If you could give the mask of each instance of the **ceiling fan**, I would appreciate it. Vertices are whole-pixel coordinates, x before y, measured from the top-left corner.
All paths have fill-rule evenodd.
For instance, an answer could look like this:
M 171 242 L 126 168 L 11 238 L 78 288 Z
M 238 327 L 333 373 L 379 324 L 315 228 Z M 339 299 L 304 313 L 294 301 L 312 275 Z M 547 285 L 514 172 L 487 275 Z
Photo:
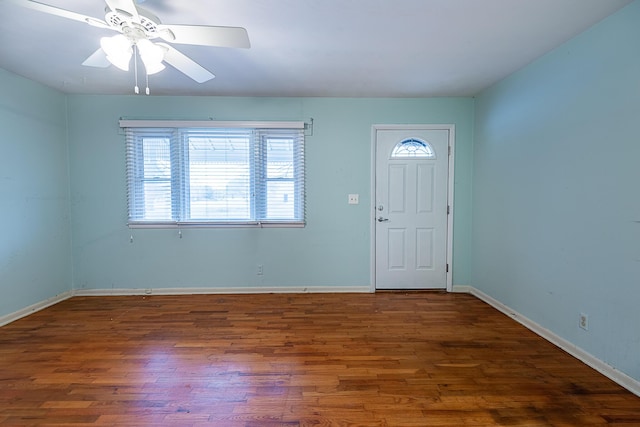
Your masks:
M 165 68 L 164 61 L 197 82 L 202 83 L 215 77 L 212 73 L 167 43 L 151 41 L 158 38 L 168 43 L 239 48 L 250 48 L 250 43 L 247 32 L 243 27 L 208 26 L 200 25 L 176 25 L 162 24 L 159 18 L 148 11 L 135 4 L 134 0 L 106 0 L 105 16 L 103 20 L 31 0 L 9 0 L 17 5 L 53 15 L 86 23 L 96 27 L 114 30 L 120 34 L 110 37 L 103 37 L 100 41 L 100 47 L 81 64 L 86 66 L 99 67 L 107 67 L 111 64 L 127 72 L 133 54 L 139 55 L 145 67 L 147 75 L 156 73 Z

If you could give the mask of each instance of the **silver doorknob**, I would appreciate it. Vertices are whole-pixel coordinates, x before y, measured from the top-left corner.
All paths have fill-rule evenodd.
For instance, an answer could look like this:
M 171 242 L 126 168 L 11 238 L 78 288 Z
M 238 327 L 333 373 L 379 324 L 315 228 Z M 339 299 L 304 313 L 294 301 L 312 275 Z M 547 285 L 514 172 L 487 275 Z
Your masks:
M 385 222 L 390 220 L 388 218 L 384 218 L 380 216 L 380 217 L 377 218 L 377 221 L 380 222 Z

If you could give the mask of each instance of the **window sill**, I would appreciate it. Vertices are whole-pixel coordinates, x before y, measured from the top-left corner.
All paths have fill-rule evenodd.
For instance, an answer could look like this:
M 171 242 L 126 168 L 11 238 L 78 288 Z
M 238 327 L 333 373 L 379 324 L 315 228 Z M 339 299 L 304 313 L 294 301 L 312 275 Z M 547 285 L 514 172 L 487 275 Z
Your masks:
M 307 224 L 304 222 L 272 222 L 274 221 L 266 222 L 150 222 L 145 221 L 143 222 L 130 222 L 127 224 L 130 229 L 161 229 L 206 228 L 304 228 Z

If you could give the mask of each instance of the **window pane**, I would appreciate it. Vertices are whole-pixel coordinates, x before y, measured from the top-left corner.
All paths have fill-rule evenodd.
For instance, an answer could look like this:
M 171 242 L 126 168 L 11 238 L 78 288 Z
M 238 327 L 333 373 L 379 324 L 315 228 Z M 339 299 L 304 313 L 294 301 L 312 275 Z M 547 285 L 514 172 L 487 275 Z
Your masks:
M 251 218 L 251 149 L 250 138 L 246 135 L 216 136 L 198 136 L 190 135 L 189 140 L 189 180 L 190 220 L 214 219 L 219 220 L 247 220 Z
M 293 219 L 295 216 L 295 206 L 294 183 L 291 181 L 268 181 L 267 186 L 267 219 Z
M 293 178 L 294 172 L 293 140 L 291 138 L 281 139 L 269 138 L 267 141 L 267 179 L 280 178 Z
M 171 170 L 170 153 L 170 140 L 166 138 L 143 138 L 142 142 L 143 158 L 143 163 L 142 180 L 144 199 L 144 220 L 170 220 L 172 216 Z
M 263 212 L 265 220 L 291 220 L 295 219 L 295 203 L 296 199 L 294 181 L 295 170 L 294 153 L 294 138 L 288 136 L 268 136 L 264 139 L 266 144 L 265 149 L 266 158 L 265 165 L 265 172 L 266 178 L 264 199 L 263 203 L 265 204 Z
M 170 145 L 170 140 L 165 138 L 143 138 L 143 145 L 144 169 L 144 179 L 156 179 L 160 178 L 169 179 L 171 178 Z
M 172 218 L 171 187 L 170 181 L 144 181 L 144 220 L 167 220 Z

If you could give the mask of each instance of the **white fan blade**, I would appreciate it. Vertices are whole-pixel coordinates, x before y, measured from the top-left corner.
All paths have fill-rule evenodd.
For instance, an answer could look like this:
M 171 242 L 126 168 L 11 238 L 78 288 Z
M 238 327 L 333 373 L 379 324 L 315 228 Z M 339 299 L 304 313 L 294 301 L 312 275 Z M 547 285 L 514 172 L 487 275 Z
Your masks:
M 30 0 L 7 0 L 22 7 L 28 8 L 53 15 L 86 23 L 96 26 L 102 26 L 108 28 L 110 28 L 107 23 L 99 19 L 77 13 L 45 4 Z
M 102 48 L 98 48 L 97 50 L 82 63 L 82 65 L 87 66 L 101 68 L 105 68 L 110 66 L 111 64 Z
M 203 83 L 216 77 L 210 72 L 185 55 L 169 45 L 164 43 L 155 43 L 166 49 L 166 52 L 164 57 L 164 61 L 194 80 L 199 83 Z
M 138 18 L 138 11 L 133 0 L 105 0 L 109 8 L 113 11 L 119 11 L 129 15 L 137 20 Z
M 238 48 L 250 48 L 250 43 L 246 29 L 239 27 L 206 26 L 188 25 L 158 25 L 158 31 L 159 35 L 166 40 L 172 43 L 212 46 L 216 46 Z

